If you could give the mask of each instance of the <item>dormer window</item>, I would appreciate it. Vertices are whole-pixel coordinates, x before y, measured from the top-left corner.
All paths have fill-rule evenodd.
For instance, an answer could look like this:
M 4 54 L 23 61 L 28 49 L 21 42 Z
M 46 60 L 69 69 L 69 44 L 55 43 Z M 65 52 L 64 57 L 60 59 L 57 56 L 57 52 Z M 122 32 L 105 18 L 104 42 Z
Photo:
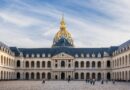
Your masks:
M 102 57 L 101 56 L 100 52 L 99 54 L 98 52 L 98 58 Z
M 51 54 L 48 54 L 48 57 L 51 57 Z
M 34 58 L 34 54 L 32 54 L 31 57 Z
M 23 56 L 23 54 L 24 53 L 20 52 L 20 56 Z
M 91 56 L 88 54 L 85 56 L 88 58 Z
M 42 57 L 45 57 L 45 54 L 42 54 Z
M 37 58 L 41 57 L 40 56 L 40 54 L 37 54 Z
M 78 57 L 78 54 L 76 54 L 75 57 Z
M 29 54 L 26 54 L 26 58 L 30 57 L 29 56 Z
M 81 57 L 84 57 L 84 54 L 81 54 Z
M 95 54 L 93 52 L 92 57 L 95 57 Z
M 110 55 L 106 52 L 104 52 L 104 56 L 108 56 Z

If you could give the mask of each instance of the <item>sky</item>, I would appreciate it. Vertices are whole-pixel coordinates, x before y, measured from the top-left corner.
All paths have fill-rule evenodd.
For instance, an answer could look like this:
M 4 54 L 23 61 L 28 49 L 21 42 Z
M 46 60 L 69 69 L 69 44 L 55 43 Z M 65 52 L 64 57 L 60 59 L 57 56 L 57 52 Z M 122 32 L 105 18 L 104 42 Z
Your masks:
M 60 22 L 62 15 L 63 14 L 64 14 L 64 18 L 66 23 L 67 29 L 71 34 L 73 39 L 74 39 L 74 43 L 75 47 L 105 47 L 116 46 L 121 44 L 130 39 L 130 0 L 0 0 L 0 41 L 8 45 L 9 46 L 13 46 L 25 48 L 32 48 L 51 47 L 53 42 L 53 39 L 55 35 L 59 30 Z

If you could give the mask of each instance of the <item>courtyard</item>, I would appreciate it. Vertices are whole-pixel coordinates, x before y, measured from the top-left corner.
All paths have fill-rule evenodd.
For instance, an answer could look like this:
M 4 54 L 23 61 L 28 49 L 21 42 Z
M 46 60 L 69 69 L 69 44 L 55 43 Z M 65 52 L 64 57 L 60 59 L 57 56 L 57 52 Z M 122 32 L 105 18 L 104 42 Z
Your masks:
M 130 83 L 128 82 L 117 82 L 114 84 L 111 83 L 113 82 L 107 82 L 109 83 L 104 82 L 103 86 L 101 83 L 102 82 L 96 82 L 95 85 L 91 85 L 90 83 L 86 83 L 85 81 L 70 81 L 69 83 L 66 81 L 46 81 L 46 83 L 44 84 L 42 84 L 42 81 L 0 81 L 0 90 L 130 90 Z

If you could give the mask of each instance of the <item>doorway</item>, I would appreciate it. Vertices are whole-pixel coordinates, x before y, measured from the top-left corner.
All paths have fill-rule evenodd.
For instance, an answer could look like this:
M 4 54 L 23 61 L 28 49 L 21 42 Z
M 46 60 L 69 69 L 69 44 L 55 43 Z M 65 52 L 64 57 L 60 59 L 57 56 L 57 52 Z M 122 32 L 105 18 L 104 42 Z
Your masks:
M 63 71 L 61 74 L 61 79 L 64 80 L 65 78 L 65 73 Z

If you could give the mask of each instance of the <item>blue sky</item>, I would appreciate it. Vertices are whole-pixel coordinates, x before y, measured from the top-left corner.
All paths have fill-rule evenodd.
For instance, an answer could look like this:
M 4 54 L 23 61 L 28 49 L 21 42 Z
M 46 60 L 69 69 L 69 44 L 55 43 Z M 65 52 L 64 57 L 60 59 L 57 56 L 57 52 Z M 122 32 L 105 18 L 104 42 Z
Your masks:
M 9 46 L 26 47 L 51 47 L 53 40 L 54 36 L 59 29 L 59 24 L 63 13 L 64 13 L 64 17 L 67 25 L 67 30 L 71 33 L 74 40 L 74 43 L 76 47 L 106 47 L 119 45 L 124 42 L 130 39 L 130 0 L 0 0 L 0 41 L 3 42 Z

